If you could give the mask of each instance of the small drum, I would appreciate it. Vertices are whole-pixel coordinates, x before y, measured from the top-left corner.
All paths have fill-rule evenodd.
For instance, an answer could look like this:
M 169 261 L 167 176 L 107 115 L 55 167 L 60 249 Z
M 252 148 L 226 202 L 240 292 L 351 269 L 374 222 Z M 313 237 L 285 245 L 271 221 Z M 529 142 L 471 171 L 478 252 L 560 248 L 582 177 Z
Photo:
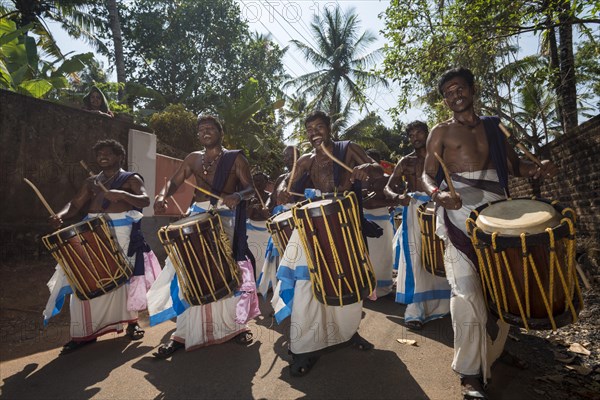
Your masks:
M 372 293 L 376 286 L 376 282 L 373 269 L 361 231 L 361 226 L 356 196 L 351 192 L 341 197 L 317 198 L 300 203 L 292 209 L 294 219 L 307 259 L 314 295 L 318 301 L 326 305 L 341 306 L 356 303 Z
M 280 255 L 283 255 L 287 246 L 290 237 L 294 229 L 294 222 L 293 215 L 291 210 L 285 210 L 269 218 L 266 223 L 266 226 Z
M 442 277 L 446 276 L 443 257 L 445 248 L 443 241 L 435 234 L 436 226 L 436 218 L 434 204 L 432 201 L 419 206 L 417 210 L 417 215 L 419 223 L 422 241 L 421 246 L 421 261 L 424 269 L 434 275 Z
M 205 305 L 225 297 L 233 293 L 240 283 L 240 270 L 233 257 L 230 241 L 224 231 L 218 214 L 208 212 L 187 217 L 159 229 L 158 236 L 174 266 L 178 277 L 178 283 L 187 302 L 192 305 Z
M 64 228 L 42 238 L 44 244 L 63 269 L 72 289 L 78 298 L 82 300 L 89 300 L 107 293 L 127 282 L 133 273 L 133 267 L 112 235 L 104 217 L 99 216 Z
M 498 201 L 483 205 L 473 211 L 467 221 L 467 228 L 477 254 L 483 289 L 489 309 L 501 319 L 511 324 L 527 329 L 553 330 L 576 321 L 583 302 L 575 267 L 575 215 L 573 210 L 543 199 L 516 199 Z

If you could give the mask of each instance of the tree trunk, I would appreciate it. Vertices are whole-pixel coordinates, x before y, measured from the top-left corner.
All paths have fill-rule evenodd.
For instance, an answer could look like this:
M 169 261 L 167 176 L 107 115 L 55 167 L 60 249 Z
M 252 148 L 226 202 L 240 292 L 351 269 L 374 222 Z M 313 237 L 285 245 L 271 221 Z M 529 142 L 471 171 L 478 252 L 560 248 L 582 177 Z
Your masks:
M 114 44 L 114 54 L 117 77 L 117 82 L 124 85 L 126 81 L 125 66 L 124 62 L 122 33 L 121 31 L 120 22 L 116 0 L 107 0 L 106 5 L 109 16 L 109 22 Z M 123 88 L 120 87 L 118 93 L 119 100 L 121 100 L 123 96 Z
M 562 127 L 563 133 L 565 130 L 564 119 L 562 118 L 563 112 L 563 102 L 561 96 L 560 89 L 561 83 L 560 64 L 555 30 L 553 27 L 549 27 L 547 35 L 548 35 L 548 44 L 550 56 L 549 59 L 550 66 L 552 73 L 552 87 L 556 96 L 556 107 L 557 115 Z M 547 22 L 548 26 L 552 24 L 552 18 L 548 16 Z
M 569 0 L 562 1 L 559 17 L 560 24 L 559 31 L 559 41 L 560 45 L 559 52 L 561 81 L 560 92 L 563 108 L 562 112 L 563 124 L 566 134 L 570 133 L 578 126 L 577 105 L 577 96 L 575 72 L 575 64 L 573 50 L 572 16 L 570 14 L 570 4 Z

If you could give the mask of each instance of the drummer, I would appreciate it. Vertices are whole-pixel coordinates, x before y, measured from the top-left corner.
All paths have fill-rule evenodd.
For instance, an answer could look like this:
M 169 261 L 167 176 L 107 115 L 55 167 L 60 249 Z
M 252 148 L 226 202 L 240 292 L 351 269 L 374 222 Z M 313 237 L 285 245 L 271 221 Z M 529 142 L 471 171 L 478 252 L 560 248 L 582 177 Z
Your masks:
M 129 283 L 93 299 L 82 301 L 75 295 L 70 295 L 70 328 L 71 340 L 63 346 L 61 354 L 66 354 L 96 341 L 99 336 L 109 333 L 123 331 L 122 323 L 127 323 L 126 334 L 132 341 L 144 338 L 144 331 L 138 324 L 138 312 L 147 308 L 146 291 L 160 272 L 160 264 L 142 236 L 140 223 L 142 216 L 141 209 L 150 203 L 142 178 L 139 174 L 125 171 L 121 167 L 125 158 L 125 148 L 116 140 L 100 140 L 92 147 L 96 157 L 96 161 L 102 170 L 98 175 L 88 178 L 75 196 L 63 209 L 50 219 L 52 226 L 57 229 L 61 227 L 64 220 L 75 217 L 82 211 L 87 211 L 89 219 L 101 215 L 106 218 L 114 236 L 134 267 L 133 275 Z M 65 274 L 61 266 L 57 266 L 55 273 L 48 283 L 51 294 L 44 312 L 45 323 L 60 311 L 66 294 L 71 293 Z M 103 192 L 101 185 L 110 190 Z
M 397 230 L 394 240 L 394 268 L 398 270 L 396 293 L 396 302 L 407 305 L 404 316 L 405 326 L 413 330 L 420 330 L 426 322 L 445 316 L 449 313 L 450 288 L 446 279 L 435 275 L 427 271 L 422 265 L 421 252 L 422 247 L 420 230 L 417 212 L 419 206 L 430 201 L 430 197 L 424 192 L 421 178 L 426 152 L 426 142 L 429 131 L 427 124 L 421 121 L 413 121 L 406 126 L 406 133 L 414 151 L 402 158 L 395 168 L 385 188 L 385 194 L 403 207 L 402 226 Z M 403 176 L 406 180 L 406 188 L 403 187 Z M 401 187 L 407 191 L 401 192 L 397 189 Z
M 295 268 L 295 259 L 283 259 L 276 276 L 280 281 L 273 299 L 276 319 L 279 323 L 290 315 L 294 338 L 290 336 L 290 352 L 293 358 L 290 365 L 291 376 L 304 376 L 309 372 L 320 356 L 327 348 L 353 344 L 364 350 L 372 349 L 373 345 L 361 337 L 357 332 L 362 313 L 362 301 L 341 307 L 326 306 L 317 301 L 312 294 L 311 283 L 308 277 L 292 272 Z M 329 116 L 320 111 L 314 111 L 304 120 L 308 138 L 314 149 L 311 153 L 302 156 L 296 161 L 292 186 L 303 179 L 310 178 L 315 188 L 323 193 L 340 192 L 355 189 L 360 197 L 360 182 L 381 173 L 381 167 L 369 157 L 360 146 L 349 142 L 334 142 L 331 137 L 331 122 Z M 352 173 L 343 170 L 328 157 L 321 147 L 322 145 L 327 147 L 333 155 L 352 169 Z M 281 190 L 278 196 L 279 203 L 285 204 L 291 200 L 291 194 L 286 190 Z M 287 188 L 287 178 L 282 181 L 280 187 Z M 287 247 L 294 246 L 301 246 L 291 241 Z M 306 297 L 293 299 L 301 293 Z
M 477 270 L 477 261 L 471 242 L 466 233 L 465 221 L 471 211 L 482 204 L 505 198 L 508 194 L 508 174 L 536 179 L 551 177 L 557 173 L 557 166 L 548 160 L 541 161 L 541 167 L 527 160 L 519 158 L 513 148 L 508 145 L 505 137 L 499 129 L 499 118 L 479 116 L 474 108 L 475 86 L 472 71 L 461 67 L 446 71 L 439 80 L 438 88 L 446 105 L 453 113 L 452 118 L 439 124 L 433 128 L 427 141 L 423 183 L 423 187 L 437 205 L 437 233 L 445 243 L 445 265 L 447 277 L 452 289 L 450 305 L 454 334 L 454 356 L 452 367 L 461 377 L 462 392 L 465 399 L 485 398 L 484 384 L 490 377 L 490 366 L 497 359 L 517 367 L 526 368 L 528 364 L 503 350 L 508 332 L 507 324 L 488 315 Z M 439 163 L 434 154 L 440 155 L 448 168 L 457 193 L 453 197 L 448 190 L 446 182 L 435 177 L 442 176 Z
M 217 205 L 217 201 L 213 196 L 220 196 L 225 208 L 218 208 L 223 227 L 232 244 L 233 256 L 246 278 L 251 273 L 250 282 L 244 281 L 242 285 L 255 285 L 246 237 L 246 202 L 254 195 L 254 190 L 248 162 L 241 150 L 228 150 L 223 147 L 224 128 L 216 117 L 202 114 L 198 119 L 198 134 L 200 142 L 204 147 L 204 151 L 196 151 L 189 154 L 155 199 L 154 210 L 156 214 L 164 213 L 168 200 L 189 177 L 194 177 L 196 185 L 212 196 L 196 190 L 194 196 L 195 202 L 190 209 L 192 215 L 208 211 L 213 206 Z M 206 305 L 185 307 L 181 301 L 183 294 L 178 291 L 172 292 L 173 287 L 179 287 L 173 265 L 168 258 L 165 267 L 148 294 L 149 302 L 150 324 L 154 325 L 177 316 L 177 326 L 169 341 L 161 345 L 153 355 L 160 359 L 168 358 L 176 351 L 185 347 L 188 350 L 224 342 L 233 339 L 238 343 L 245 345 L 252 342 L 252 335 L 246 322 L 248 315 L 256 315 L 258 302 L 255 291 L 245 293 L 250 297 L 238 296 L 230 296 Z M 240 298 L 244 299 L 243 307 L 237 307 Z

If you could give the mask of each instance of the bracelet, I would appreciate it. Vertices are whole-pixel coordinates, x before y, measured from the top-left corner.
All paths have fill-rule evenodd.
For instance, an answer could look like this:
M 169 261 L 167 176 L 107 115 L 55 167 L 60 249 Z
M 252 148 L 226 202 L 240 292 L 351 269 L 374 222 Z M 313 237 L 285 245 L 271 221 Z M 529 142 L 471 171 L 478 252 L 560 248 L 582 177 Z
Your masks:
M 240 202 L 243 201 L 243 195 L 242 197 L 241 193 L 237 192 L 234 192 L 234 194 L 238 195 L 240 199 Z
M 437 187 L 433 189 L 430 196 L 433 201 L 435 201 L 434 195 L 439 194 L 439 187 Z

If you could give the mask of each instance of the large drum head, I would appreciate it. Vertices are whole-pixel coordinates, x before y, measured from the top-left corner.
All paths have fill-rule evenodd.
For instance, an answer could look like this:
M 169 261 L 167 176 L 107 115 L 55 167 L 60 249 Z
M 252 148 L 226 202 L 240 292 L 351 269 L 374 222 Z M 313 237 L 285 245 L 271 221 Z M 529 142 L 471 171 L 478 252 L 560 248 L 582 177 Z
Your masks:
M 51 243 L 56 244 L 74 237 L 79 234 L 82 234 L 86 232 L 91 232 L 104 223 L 104 219 L 99 216 L 98 217 L 94 217 L 63 228 L 55 232 L 51 235 L 48 235 L 48 239 Z
M 485 232 L 489 234 L 496 232 L 500 234 L 517 236 L 523 233 L 532 234 L 536 234 L 544 232 L 546 228 L 552 228 L 559 224 L 561 219 L 561 214 L 551 205 L 547 203 L 535 200 L 525 199 L 515 199 L 517 200 L 502 201 L 492 204 L 482 210 L 476 220 L 476 225 Z
M 215 215 L 208 213 L 199 214 L 183 218 L 177 221 L 173 222 L 169 224 L 169 228 L 181 228 L 187 226 L 194 225 L 197 223 L 201 223 L 208 220 Z
M 299 207 L 301 209 L 309 209 L 318 208 L 321 206 L 325 206 L 330 204 L 337 199 L 334 199 L 329 198 L 327 199 L 322 199 L 309 202 Z
M 290 219 L 288 218 L 292 218 L 292 210 L 287 210 L 280 213 L 279 213 L 272 217 L 271 222 L 276 223 L 278 223 Z

